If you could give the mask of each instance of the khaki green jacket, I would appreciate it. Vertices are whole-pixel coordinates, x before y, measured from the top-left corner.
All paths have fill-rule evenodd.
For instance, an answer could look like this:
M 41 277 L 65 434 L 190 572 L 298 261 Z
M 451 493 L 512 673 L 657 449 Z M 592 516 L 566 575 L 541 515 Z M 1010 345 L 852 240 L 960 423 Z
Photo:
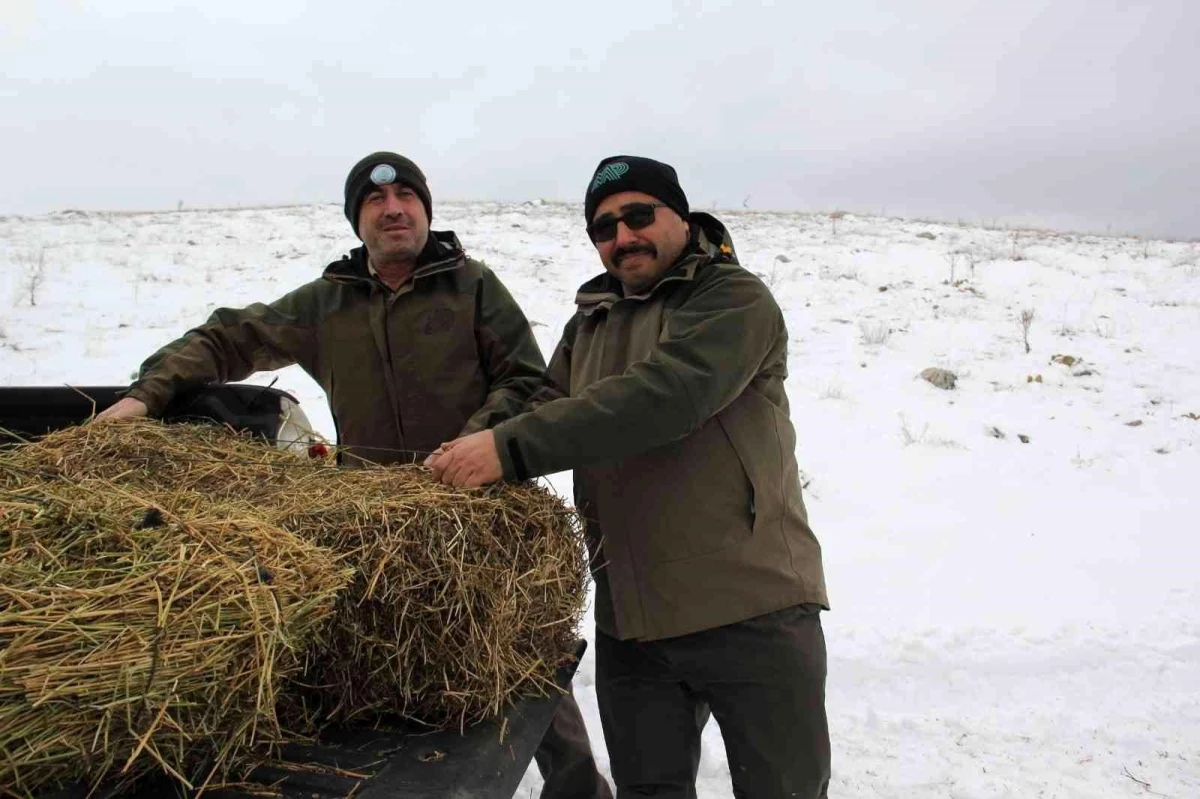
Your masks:
M 725 228 L 708 214 L 692 214 L 695 245 L 653 288 L 641 295 L 623 296 L 618 283 L 606 274 L 586 283 L 577 294 L 577 307 L 552 358 L 545 385 L 531 401 L 535 409 L 496 426 L 497 445 L 507 477 L 519 479 L 573 468 L 577 509 L 585 520 L 597 587 L 595 614 L 598 628 L 621 639 L 659 639 L 717 627 L 801 603 L 827 604 L 820 547 L 808 524 L 795 459 L 796 440 L 785 393 L 787 333 L 781 311 L 764 283 L 738 265 Z
M 211 383 L 242 380 L 254 372 L 299 364 L 327 393 L 341 446 L 350 447 L 349 463 L 362 459 L 383 463 L 412 461 L 456 436 L 484 429 L 519 412 L 540 382 L 545 364 L 523 312 L 488 266 L 466 257 L 454 233 L 432 233 L 411 280 L 394 293 L 369 273 L 364 247 L 327 267 L 322 276 L 268 305 L 255 304 L 241 310 L 217 309 L 206 323 L 158 351 L 145 362 L 128 395 L 144 401 L 154 416 L 162 411 L 177 392 Z

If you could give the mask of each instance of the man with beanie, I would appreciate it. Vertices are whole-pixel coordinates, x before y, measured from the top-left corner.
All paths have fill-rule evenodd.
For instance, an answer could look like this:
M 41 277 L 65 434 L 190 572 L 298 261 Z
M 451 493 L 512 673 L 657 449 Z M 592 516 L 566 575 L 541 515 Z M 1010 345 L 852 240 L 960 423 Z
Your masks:
M 808 524 L 795 457 L 796 440 L 785 390 L 788 336 L 780 309 L 764 283 L 739 265 L 727 230 L 708 213 L 691 213 L 673 167 L 646 157 L 617 156 L 601 160 L 587 187 L 584 205 L 587 230 L 606 272 L 581 286 L 576 296 L 577 312 L 567 324 L 540 389 L 525 413 L 444 445 L 425 462 L 448 485 L 473 486 L 573 469 L 576 507 L 584 520 L 595 567 L 596 691 L 618 799 L 636 796 L 694 797 L 702 730 L 712 714 L 722 730 L 735 797 L 821 799 L 828 795 L 830 746 L 825 707 L 826 652 L 819 613 L 828 607 L 819 545 Z
M 178 392 L 212 383 L 241 380 L 256 372 L 298 364 L 326 391 L 338 435 L 339 459 L 346 466 L 414 462 L 437 447 L 444 440 L 482 430 L 519 412 L 540 381 L 545 364 L 526 318 L 498 277 L 486 265 L 467 256 L 454 232 L 431 231 L 432 203 L 426 177 L 413 161 L 392 152 L 376 152 L 362 159 L 351 169 L 344 186 L 345 215 L 364 245 L 326 267 L 321 277 L 270 303 L 215 311 L 207 322 L 149 356 L 124 398 L 98 416 L 97 421 L 160 414 Z M 596 767 L 581 714 L 572 694 L 563 698 L 537 753 L 547 799 L 608 799 L 612 794 Z

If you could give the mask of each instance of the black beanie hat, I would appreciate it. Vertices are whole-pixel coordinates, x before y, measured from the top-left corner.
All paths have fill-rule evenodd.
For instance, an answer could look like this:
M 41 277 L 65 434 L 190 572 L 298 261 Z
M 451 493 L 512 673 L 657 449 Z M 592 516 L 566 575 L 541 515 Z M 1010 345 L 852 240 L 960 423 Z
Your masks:
M 673 210 L 686 222 L 689 214 L 688 201 L 680 185 L 674 168 L 666 164 L 652 159 L 626 155 L 619 155 L 603 159 L 599 164 L 586 190 L 584 208 L 586 221 L 590 224 L 599 203 L 608 196 L 625 191 L 639 191 L 655 197 Z
M 366 156 L 354 165 L 347 176 L 344 189 L 344 211 L 357 236 L 358 220 L 361 205 L 367 194 L 376 187 L 393 183 L 400 183 L 412 189 L 421 200 L 427 215 L 427 221 L 432 222 L 432 208 L 431 197 L 425 176 L 414 162 L 395 153 L 382 151 Z

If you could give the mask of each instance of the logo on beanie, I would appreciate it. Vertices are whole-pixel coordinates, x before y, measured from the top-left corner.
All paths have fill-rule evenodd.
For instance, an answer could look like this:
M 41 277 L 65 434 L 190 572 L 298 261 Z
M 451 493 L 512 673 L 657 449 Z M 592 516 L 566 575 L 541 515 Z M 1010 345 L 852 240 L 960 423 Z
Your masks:
M 389 164 L 379 164 L 373 168 L 369 177 L 373 184 L 380 186 L 390 184 L 394 182 L 397 176 L 395 168 Z
M 628 164 L 624 162 L 615 162 L 609 164 L 597 171 L 591 186 L 591 191 L 595 191 L 601 186 L 608 182 L 617 180 L 627 173 L 630 168 Z

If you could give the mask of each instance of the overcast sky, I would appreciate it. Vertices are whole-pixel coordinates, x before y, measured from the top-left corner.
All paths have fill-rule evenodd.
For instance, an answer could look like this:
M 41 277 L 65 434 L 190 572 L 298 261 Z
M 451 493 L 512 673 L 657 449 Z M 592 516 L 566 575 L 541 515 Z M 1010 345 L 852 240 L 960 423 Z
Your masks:
M 1141 4 L 1103 0 L 922 0 L 805 2 L 503 1 L 404 0 L 323 2 L 118 0 L 0 0 L 0 213 L 32 214 L 64 209 L 158 209 L 185 206 L 337 201 L 351 163 L 374 149 L 398 150 L 422 165 L 437 199 L 580 199 L 598 159 L 622 151 L 672 162 L 694 207 L 860 211 L 977 222 L 1036 221 L 1047 225 L 1200 238 L 1200 1 L 1155 0 Z

